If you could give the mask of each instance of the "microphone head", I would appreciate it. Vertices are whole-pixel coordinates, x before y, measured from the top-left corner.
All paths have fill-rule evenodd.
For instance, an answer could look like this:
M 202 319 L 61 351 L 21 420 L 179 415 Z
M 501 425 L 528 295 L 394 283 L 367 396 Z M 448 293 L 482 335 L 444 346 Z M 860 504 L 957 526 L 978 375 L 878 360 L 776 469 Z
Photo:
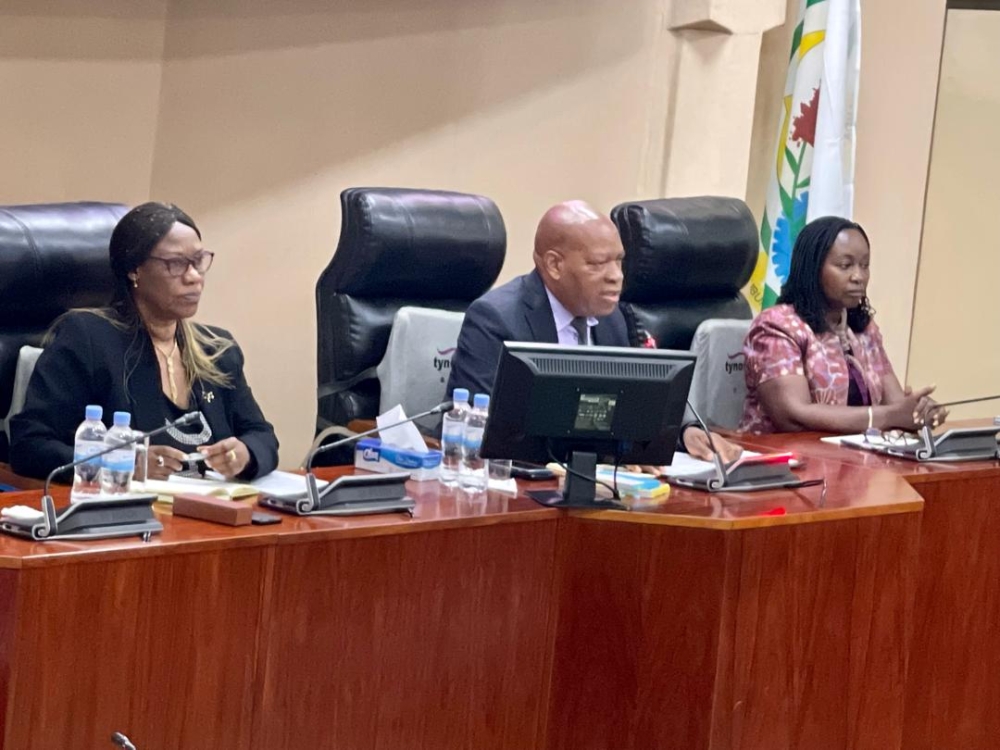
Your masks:
M 176 425 L 181 426 L 190 424 L 198 420 L 198 412 L 189 412 L 178 419 L 175 423 Z
M 432 410 L 434 414 L 441 413 L 451 411 L 454 407 L 454 400 L 448 400 L 441 403 Z

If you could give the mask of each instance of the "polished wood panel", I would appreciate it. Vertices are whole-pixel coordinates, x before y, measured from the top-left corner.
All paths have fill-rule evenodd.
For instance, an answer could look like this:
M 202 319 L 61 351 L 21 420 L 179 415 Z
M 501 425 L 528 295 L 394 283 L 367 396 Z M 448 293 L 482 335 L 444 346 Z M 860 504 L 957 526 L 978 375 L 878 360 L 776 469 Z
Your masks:
M 234 550 L 122 560 L 108 563 L 64 565 L 21 571 L 16 631 L 4 644 L 10 644 L 10 687 L 4 749 L 105 748 L 113 731 L 124 731 L 141 748 L 243 748 L 249 743 L 254 673 L 266 549 Z
M 809 432 L 763 435 L 739 434 L 732 435 L 744 446 L 760 452 L 777 451 L 793 451 L 798 453 L 810 463 L 817 461 L 843 463 L 854 467 L 887 472 L 902 477 L 915 486 L 925 481 L 957 480 L 972 477 L 990 476 L 1000 480 L 1000 461 L 944 462 L 917 462 L 889 456 L 865 450 L 821 441 L 829 433 Z M 964 420 L 947 426 L 985 426 L 991 424 L 991 420 Z
M 837 460 L 813 460 L 798 476 L 804 480 L 823 480 L 827 486 L 814 485 L 800 488 L 750 492 L 711 493 L 674 487 L 666 501 L 656 507 L 635 509 L 630 512 L 614 511 L 582 511 L 573 513 L 590 518 L 603 518 L 613 521 L 726 530 L 733 530 L 798 524 L 921 511 L 923 502 L 919 494 L 911 488 L 905 479 L 890 472 L 874 471 L 859 472 Z
M 738 553 L 739 535 L 708 530 L 578 519 L 564 530 L 561 540 L 562 580 L 560 585 L 558 638 L 555 647 L 552 696 L 547 747 L 551 750 L 592 750 L 644 748 L 695 750 L 708 747 L 719 645 L 720 625 L 728 599 L 735 599 L 738 582 L 726 560 Z
M 993 477 L 919 484 L 926 501 L 921 547 L 920 573 L 916 602 L 917 615 L 907 694 L 906 750 L 935 750 L 952 747 L 967 750 L 994 749 L 1000 744 L 1000 583 L 1000 483 Z
M 745 534 L 732 651 L 732 711 L 717 713 L 713 747 L 831 750 L 845 748 L 883 750 L 901 747 L 906 659 L 910 640 L 920 518 L 914 514 L 867 519 L 857 523 L 833 523 L 796 527 L 785 535 L 774 529 Z
M 407 748 L 475 748 L 481 750 L 535 747 L 545 719 L 554 623 L 551 610 L 557 520 L 414 535 L 345 540 L 334 545 L 320 543 L 282 544 L 276 549 L 270 623 L 263 636 L 265 653 L 258 726 L 253 747 L 263 750 L 291 747 L 403 750 Z
M 36 543 L 0 536 L 0 606 L 0 673 L 8 723 L 21 716 L 43 731 L 33 738 L 22 722 L 6 724 L 2 750 L 42 747 L 100 747 L 111 730 L 124 730 L 143 748 L 206 746 L 276 750 L 298 746 L 406 750 L 410 748 L 751 748 L 755 742 L 811 741 L 823 730 L 836 739 L 863 737 L 874 700 L 888 721 L 871 736 L 898 747 L 897 700 L 884 683 L 898 674 L 898 648 L 909 627 L 909 609 L 893 587 L 907 585 L 905 535 L 919 523 L 921 500 L 899 475 L 815 461 L 808 470 L 833 479 L 825 496 L 818 489 L 718 496 L 677 489 L 663 507 L 639 512 L 600 511 L 568 514 L 495 493 L 473 497 L 429 482 L 408 485 L 418 504 L 413 518 L 398 514 L 352 518 L 286 518 L 277 526 L 231 528 L 161 513 L 165 531 L 146 543 L 134 539 Z M 855 723 L 841 728 L 819 705 L 831 695 L 813 686 L 813 675 L 848 685 L 866 678 L 874 690 L 862 699 L 846 688 L 832 697 Z M 819 645 L 829 629 L 850 634 L 851 650 Z M 0 497 L 0 504 L 38 503 L 38 492 Z M 883 555 L 898 557 L 899 569 L 886 572 Z M 80 650 L 80 633 L 93 635 Z M 772 622 L 788 617 L 797 627 Z
M 919 514 L 905 514 L 814 524 L 724 532 L 583 520 L 568 528 L 562 539 L 563 573 L 548 742 L 550 750 L 764 748 L 769 750 L 867 748 L 882 750 L 902 747 L 903 689 L 916 572 Z
M 857 473 L 874 468 L 905 478 L 925 499 L 915 606 L 915 627 L 910 654 L 906 693 L 904 747 L 908 750 L 938 750 L 945 747 L 966 750 L 995 750 L 1000 733 L 1000 640 L 996 635 L 1000 614 L 1000 461 L 918 463 L 821 442 L 819 433 L 801 433 L 792 435 L 746 436 L 740 441 L 757 449 L 797 451 L 812 461 L 840 461 Z M 958 423 L 967 426 L 990 424 L 985 419 Z

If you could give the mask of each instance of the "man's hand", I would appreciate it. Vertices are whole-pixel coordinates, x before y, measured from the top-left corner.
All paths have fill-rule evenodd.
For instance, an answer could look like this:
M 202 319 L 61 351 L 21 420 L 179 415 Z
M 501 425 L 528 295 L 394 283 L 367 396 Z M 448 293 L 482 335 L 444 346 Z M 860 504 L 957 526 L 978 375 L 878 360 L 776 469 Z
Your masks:
M 685 430 L 683 436 L 683 443 L 687 452 L 694 458 L 709 461 L 714 460 L 714 455 L 710 445 L 708 437 L 702 429 L 696 425 L 692 425 Z M 742 453 L 742 448 L 738 445 L 723 438 L 717 434 L 712 433 L 712 441 L 723 462 L 727 464 L 737 459 Z

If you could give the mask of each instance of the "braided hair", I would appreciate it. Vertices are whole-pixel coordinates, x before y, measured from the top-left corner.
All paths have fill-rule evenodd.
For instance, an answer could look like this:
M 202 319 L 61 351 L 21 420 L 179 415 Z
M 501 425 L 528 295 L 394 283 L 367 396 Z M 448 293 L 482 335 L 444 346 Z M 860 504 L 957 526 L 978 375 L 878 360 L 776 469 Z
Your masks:
M 840 232 L 852 229 L 858 231 L 870 246 L 868 236 L 860 225 L 845 218 L 829 216 L 816 219 L 808 224 L 800 231 L 793 248 L 790 271 L 777 302 L 792 305 L 797 313 L 817 334 L 829 331 L 830 327 L 826 317 L 829 309 L 821 281 L 822 269 L 828 255 Z M 875 313 L 866 295 L 857 307 L 847 311 L 847 325 L 856 333 L 864 332 Z

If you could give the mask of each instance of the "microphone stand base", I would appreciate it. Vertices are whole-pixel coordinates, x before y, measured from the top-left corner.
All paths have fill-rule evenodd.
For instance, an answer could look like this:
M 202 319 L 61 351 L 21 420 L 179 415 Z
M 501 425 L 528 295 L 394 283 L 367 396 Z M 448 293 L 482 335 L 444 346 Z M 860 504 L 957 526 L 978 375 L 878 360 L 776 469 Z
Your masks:
M 572 499 L 566 498 L 560 490 L 534 490 L 526 492 L 527 496 L 536 502 L 547 507 L 570 509 L 613 510 L 629 510 L 625 504 L 610 498 L 604 499 L 593 497 L 588 500 L 580 498 Z
M 337 503 L 319 509 L 297 514 L 304 516 L 348 516 L 403 512 L 412 515 L 415 505 L 414 500 L 409 497 L 397 498 L 399 499 L 367 501 L 348 503 Z
M 43 512 L 47 517 L 40 521 L 6 519 L 0 523 L 0 531 L 13 535 L 38 541 L 59 540 L 107 539 L 137 536 L 145 538 L 147 534 L 161 533 L 164 528 L 152 511 L 152 505 L 157 499 L 156 494 L 133 494 L 128 496 L 103 498 L 76 502 L 56 512 L 51 497 L 46 496 L 42 498 Z
M 262 495 L 258 501 L 261 506 L 301 516 L 348 516 L 400 512 L 405 512 L 411 515 L 415 507 L 415 501 L 406 495 L 405 484 L 409 477 L 407 472 L 386 474 L 347 475 L 340 477 L 321 489 L 317 486 L 316 477 L 311 473 L 306 475 L 307 492 L 305 497 L 281 497 Z

